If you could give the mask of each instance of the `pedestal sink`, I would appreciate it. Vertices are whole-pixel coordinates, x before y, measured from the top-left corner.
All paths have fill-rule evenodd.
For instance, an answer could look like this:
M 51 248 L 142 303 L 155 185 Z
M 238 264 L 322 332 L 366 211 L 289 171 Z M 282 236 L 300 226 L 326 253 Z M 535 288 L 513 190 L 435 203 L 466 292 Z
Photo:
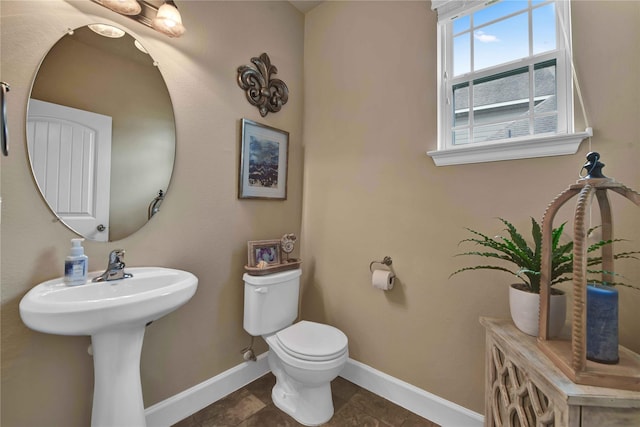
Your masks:
M 20 303 L 20 313 L 23 321 L 29 328 L 46 333 L 64 335 L 91 335 L 93 349 L 95 382 L 91 423 L 92 427 L 122 426 L 131 427 L 145 426 L 144 410 L 140 377 L 140 359 L 145 327 L 150 322 L 156 320 L 183 305 L 195 294 L 198 278 L 187 271 L 155 267 L 126 268 L 134 277 L 119 280 L 81 285 L 72 287 L 65 285 L 62 278 L 51 280 L 37 285 L 24 296 Z

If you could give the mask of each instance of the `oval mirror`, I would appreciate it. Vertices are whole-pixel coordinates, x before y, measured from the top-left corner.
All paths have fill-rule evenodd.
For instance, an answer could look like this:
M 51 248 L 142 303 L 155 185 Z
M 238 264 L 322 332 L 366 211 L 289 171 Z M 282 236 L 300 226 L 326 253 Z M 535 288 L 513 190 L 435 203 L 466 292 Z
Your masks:
M 159 209 L 171 179 L 175 155 L 175 124 L 172 103 L 164 80 L 154 61 L 137 40 L 114 26 L 93 24 L 69 32 L 52 47 L 43 60 L 34 79 L 27 111 L 27 142 L 32 171 L 40 191 L 50 208 L 63 223 L 86 239 L 105 242 L 123 239 L 140 229 Z

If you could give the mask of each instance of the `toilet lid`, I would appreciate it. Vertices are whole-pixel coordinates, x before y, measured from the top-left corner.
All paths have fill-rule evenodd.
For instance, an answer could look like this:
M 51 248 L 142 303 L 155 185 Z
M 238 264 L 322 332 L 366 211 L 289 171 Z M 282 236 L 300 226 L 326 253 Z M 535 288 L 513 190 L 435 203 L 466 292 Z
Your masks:
M 346 351 L 348 342 L 346 335 L 338 329 L 328 325 L 307 321 L 301 321 L 289 327 L 276 333 L 276 337 L 282 349 L 289 354 L 294 357 L 306 360 L 313 360 L 317 361 L 333 359 Z

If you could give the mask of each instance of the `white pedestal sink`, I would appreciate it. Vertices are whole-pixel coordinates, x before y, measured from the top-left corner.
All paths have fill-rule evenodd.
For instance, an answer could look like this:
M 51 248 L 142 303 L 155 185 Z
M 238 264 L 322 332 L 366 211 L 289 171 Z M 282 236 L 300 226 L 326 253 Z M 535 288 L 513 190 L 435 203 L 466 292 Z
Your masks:
M 140 375 L 140 359 L 145 327 L 150 322 L 156 320 L 183 305 L 194 295 L 199 280 L 191 273 L 179 270 L 155 267 L 126 268 L 134 277 L 119 280 L 87 284 L 73 287 L 65 285 L 62 278 L 51 280 L 37 285 L 24 296 L 20 303 L 20 313 L 24 323 L 30 328 L 42 332 L 63 335 L 91 335 L 93 349 L 95 382 L 91 426 L 96 427 L 118 426 L 143 427 L 145 422 Z

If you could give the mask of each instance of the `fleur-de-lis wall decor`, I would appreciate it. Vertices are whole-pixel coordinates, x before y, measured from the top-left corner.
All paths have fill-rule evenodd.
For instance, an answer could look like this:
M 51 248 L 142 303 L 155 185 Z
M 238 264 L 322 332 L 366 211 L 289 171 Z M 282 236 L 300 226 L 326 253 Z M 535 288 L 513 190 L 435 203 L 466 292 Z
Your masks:
M 278 112 L 288 100 L 288 89 L 286 85 L 282 80 L 275 78 L 271 78 L 272 74 L 277 74 L 277 68 L 273 65 L 267 53 L 263 53 L 258 57 L 252 57 L 251 62 L 257 67 L 255 69 L 248 65 L 238 66 L 238 85 L 245 91 L 247 99 L 250 103 L 258 108 L 262 117 L 264 117 L 270 112 Z

